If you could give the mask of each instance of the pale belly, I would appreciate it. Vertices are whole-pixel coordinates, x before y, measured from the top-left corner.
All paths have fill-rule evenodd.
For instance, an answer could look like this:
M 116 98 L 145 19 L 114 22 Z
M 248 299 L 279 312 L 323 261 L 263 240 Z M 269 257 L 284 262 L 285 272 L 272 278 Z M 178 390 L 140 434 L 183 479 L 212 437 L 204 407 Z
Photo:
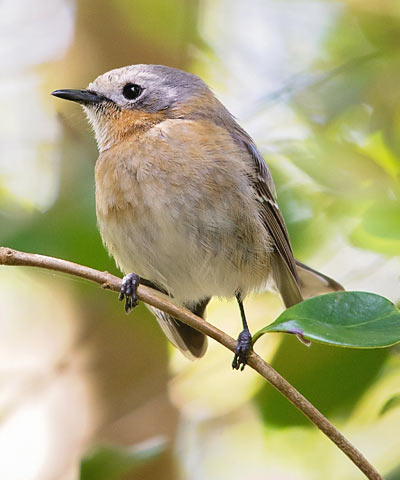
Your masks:
M 192 303 L 209 296 L 231 297 L 240 291 L 244 294 L 261 288 L 267 283 L 270 269 L 270 242 L 263 227 L 254 229 L 250 227 L 249 219 L 245 217 L 238 219 L 229 218 L 229 211 L 223 204 L 209 211 L 192 211 L 184 205 L 166 205 L 154 198 L 153 204 L 145 206 L 139 202 L 133 207 L 112 211 L 105 215 L 98 211 L 98 223 L 104 243 L 124 274 L 134 272 L 168 291 L 178 302 Z
M 272 242 L 259 217 L 257 202 L 250 178 L 253 174 L 250 166 L 241 159 L 246 153 L 235 144 L 226 130 L 208 125 L 201 142 L 194 144 L 188 142 L 186 136 L 194 125 L 201 129 L 201 125 L 187 120 L 182 125 L 167 121 L 149 131 L 146 138 L 134 142 L 135 156 L 128 154 L 133 145 L 133 140 L 105 153 L 96 164 L 96 205 L 99 228 L 105 245 L 124 273 L 133 272 L 163 288 L 181 302 L 190 303 L 211 296 L 232 297 L 239 291 L 243 293 L 259 289 L 268 282 Z M 209 136 L 211 126 L 213 135 Z

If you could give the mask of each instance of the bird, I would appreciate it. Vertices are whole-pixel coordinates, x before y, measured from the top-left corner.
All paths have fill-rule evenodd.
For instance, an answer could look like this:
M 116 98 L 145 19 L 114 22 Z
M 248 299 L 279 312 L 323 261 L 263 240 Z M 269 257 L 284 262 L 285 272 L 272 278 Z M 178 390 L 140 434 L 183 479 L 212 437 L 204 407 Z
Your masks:
M 101 75 L 82 90 L 66 89 L 52 91 L 52 95 L 81 105 L 94 132 L 99 152 L 95 168 L 95 189 L 97 222 L 104 245 L 124 275 L 119 298 L 124 301 L 127 314 L 137 305 L 137 286 L 141 284 L 157 289 L 202 318 L 211 297 L 236 298 L 239 307 L 243 328 L 238 337 L 232 367 L 243 371 L 252 347 L 252 339 L 243 304 L 245 297 L 251 293 L 261 291 L 273 282 L 287 308 L 315 295 L 344 289 L 338 282 L 298 261 L 294 257 L 286 225 L 278 206 L 275 186 L 268 166 L 252 139 L 202 79 L 191 73 L 161 65 L 137 64 L 111 70 Z M 207 349 L 207 337 L 163 311 L 150 307 L 167 337 L 186 357 L 193 359 L 202 357 Z

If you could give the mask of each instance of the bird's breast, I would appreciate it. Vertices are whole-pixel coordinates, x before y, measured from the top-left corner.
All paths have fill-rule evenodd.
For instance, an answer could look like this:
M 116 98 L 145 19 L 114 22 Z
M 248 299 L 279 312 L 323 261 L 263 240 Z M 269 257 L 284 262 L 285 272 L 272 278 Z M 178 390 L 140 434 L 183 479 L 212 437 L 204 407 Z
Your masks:
M 270 240 L 258 217 L 252 202 L 252 194 L 246 173 L 239 170 L 234 173 L 225 156 L 208 161 L 200 147 L 182 143 L 178 145 L 166 141 L 165 132 L 158 131 L 157 142 L 150 146 L 132 142 L 101 154 L 96 166 L 96 204 L 99 227 L 104 243 L 124 273 L 134 272 L 163 287 L 178 299 L 189 301 L 212 295 L 231 296 L 245 283 L 249 289 L 259 287 L 267 279 L 269 267 Z

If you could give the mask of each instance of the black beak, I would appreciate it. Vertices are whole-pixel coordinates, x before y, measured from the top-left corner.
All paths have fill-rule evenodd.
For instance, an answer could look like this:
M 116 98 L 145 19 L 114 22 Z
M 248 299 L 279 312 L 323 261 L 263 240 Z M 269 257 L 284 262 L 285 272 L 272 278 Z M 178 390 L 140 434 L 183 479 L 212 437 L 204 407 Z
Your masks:
M 51 93 L 51 95 L 64 99 L 84 104 L 97 104 L 102 102 L 108 100 L 106 97 L 93 91 L 89 90 L 74 90 L 64 89 L 62 90 L 56 90 Z

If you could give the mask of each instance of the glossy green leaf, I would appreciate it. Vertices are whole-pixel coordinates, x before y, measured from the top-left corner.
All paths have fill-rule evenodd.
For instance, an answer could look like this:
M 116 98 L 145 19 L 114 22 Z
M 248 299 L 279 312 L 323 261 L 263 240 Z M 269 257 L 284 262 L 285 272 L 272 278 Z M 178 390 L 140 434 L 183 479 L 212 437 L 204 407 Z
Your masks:
M 299 338 L 338 346 L 358 348 L 376 348 L 390 346 L 400 341 L 400 312 L 392 302 L 378 295 L 365 292 L 336 292 L 309 299 L 286 310 L 271 324 L 257 332 L 253 338 L 253 343 L 265 333 L 276 332 L 282 332 L 296 334 Z
M 131 447 L 121 447 L 106 445 L 99 446 L 85 456 L 81 461 L 80 476 L 80 480 L 120 480 L 127 477 L 126 475 L 145 462 L 153 458 L 163 451 L 165 444 L 164 439 L 156 438 L 149 442 Z

